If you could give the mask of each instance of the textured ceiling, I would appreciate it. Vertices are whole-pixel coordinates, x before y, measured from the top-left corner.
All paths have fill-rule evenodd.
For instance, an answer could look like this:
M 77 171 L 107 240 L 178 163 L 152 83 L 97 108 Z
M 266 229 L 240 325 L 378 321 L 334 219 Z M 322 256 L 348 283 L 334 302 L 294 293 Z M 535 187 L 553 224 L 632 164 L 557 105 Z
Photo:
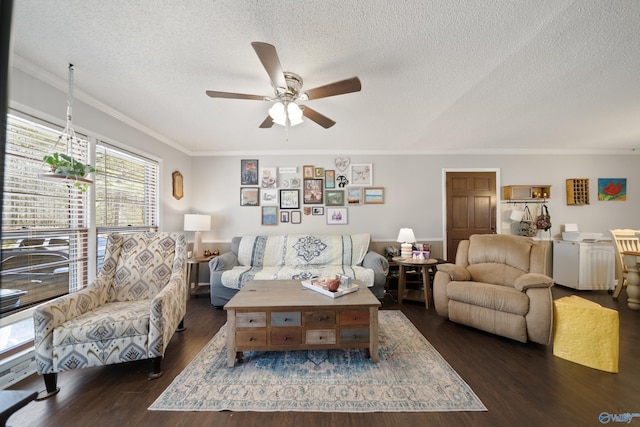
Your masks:
M 190 154 L 295 152 L 392 153 L 490 152 L 528 150 L 640 152 L 640 2 L 633 0 L 537 0 L 533 1 L 487 0 L 480 2 L 429 0 L 325 0 L 321 1 L 279 0 L 125 0 L 21 0 L 14 2 L 13 38 L 15 59 L 12 64 L 67 91 L 67 63 L 75 64 L 75 97 L 96 105 Z M 284 70 L 301 74 L 308 89 L 357 75 L 362 83 L 362 91 L 308 102 L 310 107 L 338 122 L 327 130 L 310 121 L 292 128 L 258 129 L 271 104 L 261 101 L 216 99 L 205 96 L 205 89 L 272 96 L 271 82 L 250 44 L 253 40 L 275 44 Z

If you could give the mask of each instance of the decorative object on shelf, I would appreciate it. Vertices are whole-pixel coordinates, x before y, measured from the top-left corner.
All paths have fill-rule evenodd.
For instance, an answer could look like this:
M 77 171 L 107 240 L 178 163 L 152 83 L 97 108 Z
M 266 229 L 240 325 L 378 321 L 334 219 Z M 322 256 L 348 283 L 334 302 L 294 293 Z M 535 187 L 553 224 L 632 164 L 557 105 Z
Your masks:
M 193 254 L 195 259 L 202 257 L 204 253 L 202 245 L 202 240 L 201 231 L 210 231 L 211 227 L 211 215 L 191 214 L 184 214 L 184 231 L 195 231 L 193 250 Z
M 397 242 L 401 243 L 401 252 L 400 256 L 403 258 L 412 258 L 412 250 L 413 244 L 416 240 L 413 230 L 410 228 L 401 228 L 399 232 L 398 236 L 396 240 Z
M 589 178 L 574 178 L 572 179 L 567 179 L 566 183 L 567 205 L 590 205 L 589 192 Z
M 626 201 L 627 190 L 626 178 L 598 178 L 598 201 Z
M 44 163 L 51 169 L 51 173 L 43 173 L 39 175 L 40 178 L 50 180 L 68 180 L 73 181 L 74 186 L 85 192 L 92 181 L 85 177 L 90 173 L 96 172 L 90 164 L 84 164 L 73 157 L 74 147 L 82 145 L 77 137 L 72 125 L 73 80 L 73 64 L 69 64 L 68 68 L 69 84 L 69 90 L 67 96 L 67 104 L 66 125 L 56 142 L 54 149 L 62 142 L 66 145 L 66 153 L 55 152 L 50 155 L 45 155 L 43 158 Z
M 183 178 L 182 174 L 178 171 L 176 171 L 172 173 L 172 177 L 173 197 L 178 200 L 182 199 L 183 195 Z

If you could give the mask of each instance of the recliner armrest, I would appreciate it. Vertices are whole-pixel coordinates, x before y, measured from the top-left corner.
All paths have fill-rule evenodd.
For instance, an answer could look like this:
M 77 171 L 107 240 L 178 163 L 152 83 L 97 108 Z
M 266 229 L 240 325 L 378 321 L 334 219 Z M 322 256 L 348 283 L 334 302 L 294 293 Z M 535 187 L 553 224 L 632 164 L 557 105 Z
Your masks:
M 441 271 L 448 274 L 451 278 L 451 280 L 458 281 L 467 281 L 471 280 L 471 276 L 467 269 L 452 263 L 447 263 L 443 264 L 439 264 L 436 266 L 438 271 Z
M 221 255 L 214 258 L 209 262 L 209 265 L 211 272 L 220 271 L 224 271 L 232 269 L 235 266 L 239 265 L 238 259 L 236 254 L 232 252 L 226 252 Z
M 553 279 L 546 275 L 538 273 L 527 273 L 515 279 L 514 286 L 519 291 L 523 292 L 531 288 L 549 288 L 553 286 Z

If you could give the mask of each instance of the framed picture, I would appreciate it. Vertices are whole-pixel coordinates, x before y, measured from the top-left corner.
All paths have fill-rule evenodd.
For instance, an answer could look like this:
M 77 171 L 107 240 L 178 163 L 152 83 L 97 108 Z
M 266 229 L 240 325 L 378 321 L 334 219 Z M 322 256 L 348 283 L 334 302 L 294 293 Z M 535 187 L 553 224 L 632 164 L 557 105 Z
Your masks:
M 626 201 L 627 189 L 627 178 L 598 178 L 598 201 Z
M 308 179 L 314 178 L 314 167 L 311 165 L 306 165 L 304 166 L 303 167 L 303 178 Z
M 300 224 L 301 222 L 301 212 L 299 211 L 291 211 L 291 223 L 294 224 Z
M 304 204 L 323 204 L 323 179 L 304 179 Z
M 276 225 L 277 223 L 277 207 L 267 206 L 266 207 L 262 207 L 262 225 Z
M 345 202 L 344 197 L 344 190 L 325 190 L 325 204 L 328 206 L 344 206 Z
M 368 188 L 364 188 L 364 204 L 384 204 L 384 188 L 380 187 L 370 187 Z
M 241 185 L 258 185 L 258 159 L 242 159 L 241 162 Z
M 335 187 L 335 170 L 325 170 L 325 188 L 330 189 L 336 188 Z
M 277 182 L 277 167 L 264 167 L 260 169 L 260 182 L 262 188 L 276 188 Z
M 324 215 L 324 207 L 313 207 L 312 210 L 312 215 Z
M 349 167 L 350 172 L 349 185 L 356 186 L 371 186 L 373 182 L 373 171 L 372 164 L 351 164 Z
M 256 187 L 240 187 L 240 206 L 259 206 L 260 197 L 259 199 L 260 189 Z
M 324 168 L 319 167 L 315 167 L 314 170 L 314 177 L 317 178 L 323 178 L 324 176 Z
M 286 223 L 290 222 L 290 211 L 281 211 L 280 214 L 280 222 L 282 223 Z
M 348 208 L 344 207 L 326 207 L 326 221 L 327 225 L 344 225 L 348 224 Z
M 299 190 L 295 189 L 296 190 L 290 189 L 280 189 L 280 209 L 299 209 Z
M 349 206 L 356 206 L 361 204 L 362 198 L 362 188 L 358 187 L 350 187 L 346 189 L 346 204 Z
M 261 189 L 260 194 L 260 204 L 263 206 L 277 206 L 278 202 L 278 189 L 264 188 L 266 189 Z
M 180 200 L 183 196 L 183 175 L 178 171 L 176 171 L 172 173 L 172 178 L 173 196 L 175 199 Z

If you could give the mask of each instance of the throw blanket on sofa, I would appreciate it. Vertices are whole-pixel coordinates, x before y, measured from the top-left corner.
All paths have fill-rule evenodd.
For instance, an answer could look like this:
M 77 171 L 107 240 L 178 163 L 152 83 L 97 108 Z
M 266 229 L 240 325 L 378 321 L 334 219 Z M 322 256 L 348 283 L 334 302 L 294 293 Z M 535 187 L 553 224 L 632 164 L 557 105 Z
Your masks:
M 238 266 L 224 272 L 221 279 L 223 285 L 230 288 L 239 289 L 247 282 L 254 279 L 263 280 L 308 279 L 315 276 L 325 276 L 332 277 L 339 273 L 361 280 L 370 287 L 374 282 L 374 271 L 361 266 L 368 249 L 370 241 L 370 234 L 342 235 L 329 235 L 289 234 L 276 236 L 245 236 L 241 239 L 238 251 Z

